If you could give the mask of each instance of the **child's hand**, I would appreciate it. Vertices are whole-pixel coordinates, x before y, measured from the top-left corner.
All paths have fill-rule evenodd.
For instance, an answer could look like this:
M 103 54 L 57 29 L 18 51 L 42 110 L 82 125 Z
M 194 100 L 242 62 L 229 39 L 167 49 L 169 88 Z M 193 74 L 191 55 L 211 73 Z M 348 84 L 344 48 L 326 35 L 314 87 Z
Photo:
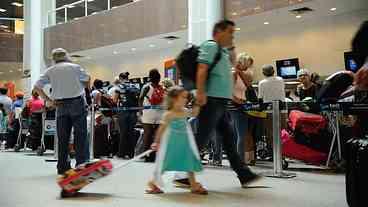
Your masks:
M 159 143 L 154 142 L 151 146 L 151 149 L 155 151 L 157 151 L 159 148 Z

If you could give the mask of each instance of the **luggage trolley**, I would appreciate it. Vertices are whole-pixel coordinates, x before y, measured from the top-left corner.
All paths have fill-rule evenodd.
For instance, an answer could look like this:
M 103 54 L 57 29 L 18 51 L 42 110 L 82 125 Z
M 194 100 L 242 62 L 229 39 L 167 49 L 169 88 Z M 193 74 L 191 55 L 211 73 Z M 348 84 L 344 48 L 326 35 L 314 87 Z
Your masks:
M 27 149 L 27 141 L 28 143 L 27 137 L 29 134 L 29 119 L 23 118 L 21 114 L 22 113 L 22 109 L 21 107 L 17 107 L 16 109 L 15 107 L 15 119 L 18 121 L 19 125 L 19 131 L 18 133 L 16 145 L 15 144 L 14 150 L 15 152 L 19 152 L 21 149 L 22 141 L 23 136 L 24 138 L 23 147 L 23 151 L 26 151 Z
M 37 151 L 37 155 L 42 156 L 46 150 L 45 139 L 46 136 L 54 136 L 54 150 L 56 150 L 55 143 L 56 145 L 56 121 L 55 116 L 48 117 L 48 113 L 54 113 L 55 115 L 55 111 L 49 111 L 45 110 L 42 114 L 42 128 L 41 145 L 38 147 Z

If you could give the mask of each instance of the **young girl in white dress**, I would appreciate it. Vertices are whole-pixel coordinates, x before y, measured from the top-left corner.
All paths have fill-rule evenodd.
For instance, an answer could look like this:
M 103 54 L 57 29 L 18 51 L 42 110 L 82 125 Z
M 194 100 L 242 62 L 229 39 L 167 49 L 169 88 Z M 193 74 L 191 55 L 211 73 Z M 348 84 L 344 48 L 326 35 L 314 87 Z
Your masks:
M 199 183 L 195 180 L 195 172 L 199 172 L 203 170 L 197 146 L 196 145 L 192 131 L 187 120 L 190 117 L 199 115 L 200 106 L 194 105 L 191 112 L 185 109 L 185 107 L 188 101 L 188 97 L 189 93 L 183 88 L 174 86 L 168 91 L 166 99 L 168 109 L 163 116 L 161 123 L 155 138 L 155 142 L 151 146 L 153 150 L 158 150 L 155 166 L 154 177 L 148 184 L 148 188 L 145 193 L 154 194 L 163 193 L 162 188 L 163 184 L 162 177 L 162 173 L 169 171 L 180 171 L 188 173 L 192 193 L 205 195 L 208 194 L 207 190 Z

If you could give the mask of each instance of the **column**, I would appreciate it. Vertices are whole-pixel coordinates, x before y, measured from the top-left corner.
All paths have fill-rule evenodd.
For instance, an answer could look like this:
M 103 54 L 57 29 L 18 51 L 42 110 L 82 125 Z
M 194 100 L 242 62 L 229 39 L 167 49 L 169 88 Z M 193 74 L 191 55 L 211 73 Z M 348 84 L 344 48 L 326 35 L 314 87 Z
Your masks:
M 213 25 L 224 17 L 224 13 L 223 0 L 188 0 L 188 42 L 198 45 L 202 43 L 203 41 L 207 40 L 212 39 L 212 31 Z
M 24 13 L 25 29 L 23 43 L 23 69 L 30 71 L 31 76 L 29 80 L 24 80 L 24 89 L 27 94 L 29 94 L 31 89 L 40 76 L 40 74 L 44 71 L 46 67 L 44 59 L 43 34 L 43 28 L 47 26 L 48 18 L 47 13 L 55 7 L 55 0 L 24 0 Z

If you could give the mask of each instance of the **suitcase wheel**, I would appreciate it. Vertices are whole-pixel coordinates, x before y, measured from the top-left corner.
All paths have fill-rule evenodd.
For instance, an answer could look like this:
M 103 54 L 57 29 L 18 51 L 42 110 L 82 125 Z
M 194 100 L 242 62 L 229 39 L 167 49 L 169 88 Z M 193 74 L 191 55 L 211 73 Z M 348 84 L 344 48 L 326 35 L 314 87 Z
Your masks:
M 76 193 L 66 192 L 68 191 L 62 190 L 60 193 L 60 197 L 63 198 L 65 198 L 72 197 L 76 195 Z

